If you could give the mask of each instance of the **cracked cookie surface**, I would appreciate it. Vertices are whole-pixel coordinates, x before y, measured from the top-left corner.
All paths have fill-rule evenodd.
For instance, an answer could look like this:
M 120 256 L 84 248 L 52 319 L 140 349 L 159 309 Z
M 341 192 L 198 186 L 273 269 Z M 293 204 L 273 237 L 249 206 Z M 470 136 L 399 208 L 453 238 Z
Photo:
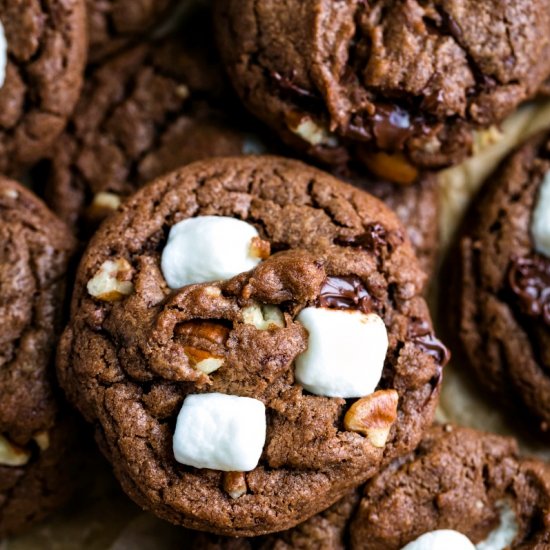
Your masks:
M 127 493 L 141 506 L 174 523 L 228 535 L 256 535 L 289 528 L 331 505 L 398 455 L 408 453 L 417 443 L 433 417 L 446 350 L 434 337 L 426 305 L 422 297 L 423 277 L 403 228 L 391 211 L 375 198 L 299 162 L 272 157 L 243 157 L 196 162 L 142 188 L 105 222 L 90 243 L 79 268 L 70 321 L 58 351 L 58 373 L 69 398 L 97 428 L 97 438 Z M 350 401 L 308 394 L 294 379 L 294 359 L 307 348 L 307 331 L 295 320 L 300 311 L 322 298 L 330 305 L 332 298 L 321 290 L 336 277 L 353 281 L 357 296 L 346 298 L 349 307 L 368 307 L 382 318 L 388 333 L 389 347 L 378 389 L 398 392 L 397 413 L 384 445 L 374 446 L 368 438 L 343 428 Z M 259 400 L 266 406 L 267 428 L 266 442 L 258 466 L 245 475 L 246 493 L 235 499 L 225 492 L 222 472 L 188 467 L 176 463 L 171 446 L 176 417 L 187 394 L 221 392 Z M 160 269 L 160 257 L 170 227 L 187 218 L 212 215 L 233 217 L 252 224 L 271 246 L 272 255 L 251 271 L 221 282 L 195 284 L 170 291 Z M 87 286 L 107 260 L 125 265 L 123 280 L 131 283 L 131 290 L 115 302 L 106 302 L 88 295 Z M 264 331 L 250 324 L 244 312 L 258 303 L 279 307 L 284 323 Z M 184 349 L 197 348 L 223 360 L 223 366 L 209 375 L 194 367 Z
M 72 490 L 66 478 L 72 466 L 67 458 L 74 428 L 60 404 L 56 392 L 53 359 L 65 292 L 65 275 L 74 244 L 64 225 L 31 193 L 17 184 L 5 179 L 0 179 L 0 337 L 2 345 L 0 355 L 0 476 L 0 534 L 7 534 L 25 527 L 29 522 L 40 518 L 63 502 Z
M 398 179 L 415 180 L 415 167 L 436 168 L 457 162 L 471 150 L 472 130 L 499 122 L 521 102 L 534 95 L 550 72 L 548 27 L 550 14 L 548 1 L 511 0 L 482 2 L 455 0 L 408 1 L 380 0 L 369 2 L 354 0 L 332 2 L 321 0 L 278 2 L 272 0 L 220 1 L 216 3 L 217 32 L 221 52 L 235 87 L 250 110 L 273 128 L 290 144 L 329 164 L 344 164 L 351 159 L 364 161 L 375 173 L 390 169 Z M 396 165 L 406 172 L 395 175 Z
M 80 92 L 86 52 L 85 13 L 84 0 L 26 0 L 22 2 L 3 1 L 0 5 L 0 20 L 4 28 L 8 53 L 5 82 L 0 89 L 0 173 L 14 173 L 45 156 L 62 130 L 77 101 Z
M 143 1 L 125 0 L 85 0 L 88 24 L 89 46 L 89 58 L 92 63 L 119 50 L 130 43 L 135 42 L 141 38 L 165 18 L 171 8 L 177 3 L 173 0 L 147 0 Z
M 84 239 L 90 236 L 100 221 L 119 206 L 121 201 L 144 184 L 161 175 L 196 160 L 209 157 L 259 153 L 266 149 L 275 154 L 281 145 L 269 141 L 237 104 L 228 84 L 222 77 L 218 59 L 210 44 L 203 44 L 210 28 L 201 11 L 189 18 L 184 28 L 192 27 L 194 31 L 151 44 L 143 44 L 111 58 L 90 71 L 80 100 L 66 130 L 58 140 L 49 161 L 45 195 L 49 206 Z M 436 259 L 438 240 L 438 200 L 435 176 L 425 174 L 417 185 L 404 187 L 357 174 L 348 181 L 380 198 L 394 210 L 405 226 L 424 271 L 431 274 Z
M 261 149 L 261 143 L 246 131 L 245 113 L 240 113 L 222 76 L 217 58 L 211 47 L 198 49 L 197 42 L 189 32 L 180 36 L 137 46 L 109 59 L 91 71 L 85 84 L 82 96 L 67 129 L 57 142 L 50 163 L 46 194 L 47 203 L 68 224 L 77 228 L 83 237 L 89 236 L 101 218 L 118 207 L 121 200 L 149 181 L 182 165 L 211 156 L 233 156 Z M 197 28 L 208 34 L 208 26 L 199 20 Z
M 407 457 L 396 461 L 366 484 L 358 507 L 350 526 L 351 549 L 398 550 L 421 535 L 434 530 L 451 529 L 466 535 L 475 544 L 485 541 L 498 530 L 512 542 L 512 550 L 544 548 L 550 543 L 550 469 L 543 462 L 519 457 L 516 443 L 513 439 L 448 425 L 432 427 L 417 449 Z M 503 548 L 502 538 L 500 544 L 495 541 L 486 547 Z
M 543 183 L 550 170 L 548 136 L 538 136 L 514 152 L 489 179 L 469 215 L 469 221 L 460 240 L 460 277 L 458 281 L 460 342 L 469 364 L 484 387 L 508 404 L 515 403 L 518 409 L 546 431 L 550 422 L 550 354 L 550 258 L 536 251 L 533 230 L 534 211 L 542 193 Z

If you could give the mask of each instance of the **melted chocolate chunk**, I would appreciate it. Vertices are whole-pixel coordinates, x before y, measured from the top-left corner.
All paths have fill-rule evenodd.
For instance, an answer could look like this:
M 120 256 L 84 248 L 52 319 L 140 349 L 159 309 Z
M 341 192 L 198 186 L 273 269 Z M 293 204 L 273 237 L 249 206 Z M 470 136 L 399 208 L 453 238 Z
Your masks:
M 364 248 L 377 254 L 378 256 L 382 251 L 382 250 L 388 246 L 388 235 L 386 229 L 380 223 L 374 223 L 367 226 L 365 232 L 348 239 L 339 239 L 336 243 L 346 246 L 355 246 Z
M 415 319 L 410 326 L 408 336 L 415 344 L 425 352 L 434 357 L 439 365 L 443 367 L 450 361 L 450 350 L 435 336 L 433 331 L 426 321 Z
M 318 298 L 317 305 L 321 307 L 336 309 L 356 309 L 361 311 L 366 314 L 371 313 L 376 310 L 376 299 L 371 296 L 360 278 L 355 276 L 342 277 L 328 276 L 322 287 Z
M 522 311 L 527 315 L 533 317 L 541 317 L 545 324 L 550 326 L 550 260 L 540 255 L 535 255 L 531 256 L 512 259 L 508 275 L 509 284 L 512 290 L 517 297 Z
M 372 123 L 373 133 L 376 139 L 377 145 L 384 150 L 402 150 L 406 141 L 414 134 L 414 125 L 408 112 L 398 106 L 381 104 L 376 106 L 376 111 L 372 119 Z

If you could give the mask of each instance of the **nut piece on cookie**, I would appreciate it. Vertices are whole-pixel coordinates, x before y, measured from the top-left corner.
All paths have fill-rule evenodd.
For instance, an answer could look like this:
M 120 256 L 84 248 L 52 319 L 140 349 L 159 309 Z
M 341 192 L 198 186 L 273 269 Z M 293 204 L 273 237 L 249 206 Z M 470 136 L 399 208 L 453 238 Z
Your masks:
M 356 432 L 365 435 L 375 447 L 384 448 L 391 428 L 397 417 L 397 409 L 399 396 L 395 390 L 380 390 L 359 400 L 353 404 L 347 412 L 344 419 L 344 425 L 347 430 Z
M 403 155 L 399 153 L 390 154 L 383 152 L 369 152 L 362 155 L 362 159 L 373 174 L 381 178 L 403 185 L 409 185 L 415 182 L 419 176 L 419 171 L 413 165 L 409 163 Z
M 163 274 L 169 287 L 176 289 L 192 284 L 228 279 L 243 272 L 251 270 L 260 263 L 266 251 L 264 246 L 258 244 L 260 241 L 258 232 L 251 224 L 234 218 L 219 216 L 202 216 L 184 220 L 171 227 L 167 243 L 162 253 L 161 266 Z
M 133 292 L 133 285 L 131 281 L 132 269 L 130 264 L 124 257 L 116 260 L 108 260 L 104 262 L 94 276 L 87 284 L 87 289 L 90 295 L 100 300 L 109 302 L 119 300 L 129 295 Z
M 308 143 L 314 146 L 322 145 L 331 146 L 338 146 L 338 139 L 326 129 L 319 125 L 310 117 L 292 113 L 287 116 L 287 125 L 292 132 Z
M 225 472 L 223 478 L 223 487 L 227 494 L 231 495 L 231 498 L 236 499 L 246 494 L 247 490 L 246 476 L 245 476 L 244 472 Z
M 50 436 L 49 431 L 44 430 L 36 434 L 33 438 L 36 443 L 41 451 L 46 451 L 50 446 Z
M 365 314 L 360 311 L 307 307 L 297 317 L 297 321 L 301 323 L 309 333 L 307 350 L 297 358 L 295 374 L 298 382 L 306 389 L 316 395 L 347 398 L 362 397 L 371 394 L 375 389 L 381 377 L 388 346 L 387 330 L 383 321 L 378 315 L 373 313 Z
M 9 466 L 14 467 L 26 465 L 29 461 L 31 456 L 30 452 L 8 441 L 4 436 L 0 435 L 0 466 Z
M 435 550 L 442 549 L 465 550 L 475 550 L 474 546 L 466 536 L 454 530 L 438 530 L 423 534 L 415 540 L 404 546 L 402 550 Z
M 192 347 L 186 347 L 185 352 L 192 366 L 205 374 L 211 374 L 220 368 L 224 362 L 223 358 L 213 356 L 208 352 Z
M 121 204 L 121 197 L 115 193 L 102 191 L 97 193 L 96 193 L 90 205 L 87 210 L 87 215 L 89 219 L 100 221 L 118 209 Z
M 266 417 L 264 404 L 256 399 L 218 393 L 188 395 L 185 399 L 177 419 L 173 442 L 174 456 L 179 463 L 198 468 L 206 468 L 229 472 L 244 472 L 253 470 L 257 465 L 263 450 L 266 436 Z
M 535 250 L 546 257 L 550 257 L 550 172 L 547 172 L 541 185 L 538 192 L 538 198 L 532 215 L 531 232 L 534 243 Z
M 280 309 L 275 306 L 267 304 L 254 304 L 243 309 L 242 314 L 244 323 L 255 326 L 259 330 L 268 330 L 274 328 L 283 328 L 285 325 L 284 316 Z

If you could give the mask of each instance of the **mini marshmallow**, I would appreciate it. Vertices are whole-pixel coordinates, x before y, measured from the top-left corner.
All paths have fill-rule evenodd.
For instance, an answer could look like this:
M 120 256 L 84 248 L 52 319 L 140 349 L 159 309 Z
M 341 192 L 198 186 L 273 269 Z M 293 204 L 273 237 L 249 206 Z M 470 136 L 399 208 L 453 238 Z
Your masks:
M 184 220 L 171 227 L 167 243 L 162 253 L 161 268 L 165 279 L 170 288 L 177 289 L 187 285 L 228 279 L 243 272 L 251 270 L 260 263 L 261 259 L 253 255 L 251 248 L 252 239 L 259 236 L 257 230 L 250 224 L 230 217 L 208 216 L 202 216 Z
M 307 390 L 314 394 L 331 397 L 353 398 L 366 396 L 374 391 L 381 377 L 388 346 L 387 330 L 382 319 L 376 314 L 365 314 L 359 311 L 318 308 L 305 308 L 296 318 L 309 332 L 308 349 L 296 359 L 295 377 L 298 382 Z
M 519 526 L 517 520 L 516 513 L 509 504 L 505 502 L 498 503 L 500 515 L 500 520 L 499 524 L 488 536 L 485 540 L 476 545 L 476 550 L 502 550 L 511 546 L 519 531 Z
M 422 535 L 402 548 L 402 550 L 475 550 L 475 547 L 469 539 L 465 535 L 453 530 L 436 530 Z
M 547 257 L 550 257 L 550 172 L 547 172 L 540 186 L 538 193 L 537 201 L 533 212 L 531 226 L 531 232 L 534 243 L 535 249 L 538 253 L 542 254 Z
M 266 416 L 264 403 L 256 399 L 215 393 L 190 395 L 185 398 L 177 420 L 173 441 L 173 449 L 176 460 L 180 463 L 198 468 L 206 468 L 230 472 L 238 471 L 242 472 L 251 471 L 257 466 L 264 447 L 266 435 Z
M 8 49 L 7 42 L 3 25 L 0 20 L 0 88 L 4 85 L 6 73 L 6 69 L 8 60 Z

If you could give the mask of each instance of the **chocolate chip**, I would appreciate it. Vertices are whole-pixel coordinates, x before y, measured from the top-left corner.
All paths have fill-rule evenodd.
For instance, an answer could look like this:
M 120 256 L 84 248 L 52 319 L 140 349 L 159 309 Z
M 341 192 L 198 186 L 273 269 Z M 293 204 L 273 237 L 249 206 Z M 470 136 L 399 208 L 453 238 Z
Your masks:
M 418 347 L 436 359 L 437 363 L 442 367 L 446 365 L 450 359 L 450 350 L 435 336 L 433 331 L 425 320 L 414 319 L 409 327 L 408 336 Z
M 511 289 L 518 298 L 521 310 L 527 315 L 533 317 L 542 317 L 545 324 L 550 325 L 550 260 L 539 255 L 533 255 L 520 258 L 516 257 L 512 258 L 508 275 L 508 281 Z
M 408 112 L 401 108 L 395 105 L 391 105 L 379 104 L 373 117 L 372 128 L 378 146 L 384 150 L 402 150 L 406 141 L 413 135 L 414 131 L 413 122 Z
M 395 244 L 391 238 L 389 233 L 383 225 L 379 223 L 373 223 L 365 226 L 365 232 L 353 237 L 341 237 L 336 240 L 336 244 L 343 246 L 355 246 L 363 248 L 379 256 L 387 249 L 391 250 Z M 400 243 L 403 242 L 403 236 L 396 233 L 394 235 Z
M 376 309 L 377 300 L 371 296 L 361 279 L 355 276 L 343 277 L 328 276 L 321 289 L 318 299 L 318 306 L 323 307 L 337 309 L 356 309 L 361 311 L 366 314 L 371 313 Z

